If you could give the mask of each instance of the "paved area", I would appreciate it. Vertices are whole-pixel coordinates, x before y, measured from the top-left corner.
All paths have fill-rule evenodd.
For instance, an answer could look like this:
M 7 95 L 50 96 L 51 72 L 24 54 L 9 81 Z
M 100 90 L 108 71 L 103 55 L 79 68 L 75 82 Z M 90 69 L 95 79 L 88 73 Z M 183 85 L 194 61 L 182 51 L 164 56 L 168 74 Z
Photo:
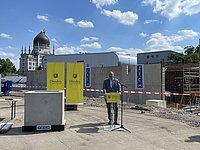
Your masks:
M 13 122 L 14 124 L 11 130 L 6 133 L 0 135 L 0 150 L 7 150 L 13 149 L 18 150 L 47 150 L 103 150 L 149 150 L 196 150 L 200 150 L 200 127 L 192 127 L 185 123 L 179 121 L 157 117 L 152 114 L 147 112 L 142 115 L 139 110 L 125 109 L 124 114 L 124 127 L 131 131 L 131 133 L 124 131 L 105 131 L 103 127 L 107 126 L 106 108 L 103 106 L 100 107 L 84 105 L 78 107 L 78 111 L 66 111 L 65 114 L 66 123 L 65 130 L 61 132 L 22 132 L 21 127 L 23 124 L 23 100 L 17 104 L 17 115 L 14 120 L 10 121 L 10 103 L 0 103 L 0 118 L 4 118 L 1 122 L 8 120 L 9 122 Z

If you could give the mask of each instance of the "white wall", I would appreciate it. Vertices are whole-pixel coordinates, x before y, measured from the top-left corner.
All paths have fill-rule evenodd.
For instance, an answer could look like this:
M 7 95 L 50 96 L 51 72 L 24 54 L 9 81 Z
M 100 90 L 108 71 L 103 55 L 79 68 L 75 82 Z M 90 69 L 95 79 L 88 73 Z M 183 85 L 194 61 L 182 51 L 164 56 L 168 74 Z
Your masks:
M 77 54 L 61 55 L 45 56 L 43 64 L 44 68 L 46 68 L 47 61 L 48 62 L 84 62 L 85 67 L 100 67 L 117 66 L 119 65 L 119 61 L 118 56 L 113 52 L 109 52 L 111 53 L 95 53 Z

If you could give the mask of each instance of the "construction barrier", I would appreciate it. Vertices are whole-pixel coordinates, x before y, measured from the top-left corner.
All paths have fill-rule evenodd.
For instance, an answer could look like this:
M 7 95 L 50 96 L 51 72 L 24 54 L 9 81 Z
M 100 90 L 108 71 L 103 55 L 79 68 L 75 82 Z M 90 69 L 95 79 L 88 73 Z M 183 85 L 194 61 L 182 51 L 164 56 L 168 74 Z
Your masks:
M 200 95 L 194 94 L 179 93 L 165 92 L 152 92 L 148 91 L 150 92 L 138 91 L 129 91 L 125 90 L 124 93 L 127 94 L 136 94 L 151 95 L 164 95 L 168 96 L 172 95 L 179 96 L 198 96 Z M 46 86 L 34 86 L 18 85 L 13 85 L 13 87 L 24 88 L 30 89 L 28 88 L 34 89 L 39 88 L 46 89 Z M 100 89 L 86 88 L 88 89 L 83 89 L 83 91 L 88 92 L 104 92 L 102 91 L 104 90 Z

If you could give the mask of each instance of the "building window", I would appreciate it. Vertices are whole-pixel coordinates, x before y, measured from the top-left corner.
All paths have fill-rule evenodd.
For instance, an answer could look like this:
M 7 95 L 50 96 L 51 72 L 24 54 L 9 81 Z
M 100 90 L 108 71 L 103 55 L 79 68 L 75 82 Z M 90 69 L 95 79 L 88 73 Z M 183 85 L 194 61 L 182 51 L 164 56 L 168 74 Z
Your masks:
M 85 62 L 84 61 L 84 60 L 78 60 L 77 63 Z
M 149 55 L 148 54 L 147 59 L 149 59 Z
M 156 58 L 160 57 L 158 56 L 160 55 L 156 55 Z
M 151 55 L 152 58 L 154 58 L 154 55 Z

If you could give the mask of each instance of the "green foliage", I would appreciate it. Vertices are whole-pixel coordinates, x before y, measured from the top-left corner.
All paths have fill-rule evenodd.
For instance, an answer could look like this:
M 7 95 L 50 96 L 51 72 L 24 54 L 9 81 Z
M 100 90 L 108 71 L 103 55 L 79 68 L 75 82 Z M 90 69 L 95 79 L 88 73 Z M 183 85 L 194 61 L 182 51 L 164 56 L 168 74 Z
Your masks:
M 184 48 L 185 50 L 184 54 L 177 53 L 173 54 L 169 57 L 171 63 L 177 63 L 175 64 L 180 63 L 198 63 L 200 60 L 200 51 L 199 46 L 196 47 L 192 46 L 188 46 Z
M 8 59 L 0 59 L 0 75 L 1 73 L 3 77 L 4 76 L 8 73 L 16 73 L 17 72 L 15 67 L 11 61 L 7 58 Z
M 38 70 L 42 70 L 42 66 L 40 66 L 36 69 Z
M 193 54 L 195 51 L 195 47 L 193 46 L 188 46 L 184 48 L 185 50 L 185 54 L 188 55 Z
M 177 63 L 175 64 L 179 63 L 183 63 L 184 61 L 184 55 L 182 54 L 176 53 L 178 54 L 174 53 L 172 54 L 171 54 L 170 58 L 169 58 L 171 63 Z

